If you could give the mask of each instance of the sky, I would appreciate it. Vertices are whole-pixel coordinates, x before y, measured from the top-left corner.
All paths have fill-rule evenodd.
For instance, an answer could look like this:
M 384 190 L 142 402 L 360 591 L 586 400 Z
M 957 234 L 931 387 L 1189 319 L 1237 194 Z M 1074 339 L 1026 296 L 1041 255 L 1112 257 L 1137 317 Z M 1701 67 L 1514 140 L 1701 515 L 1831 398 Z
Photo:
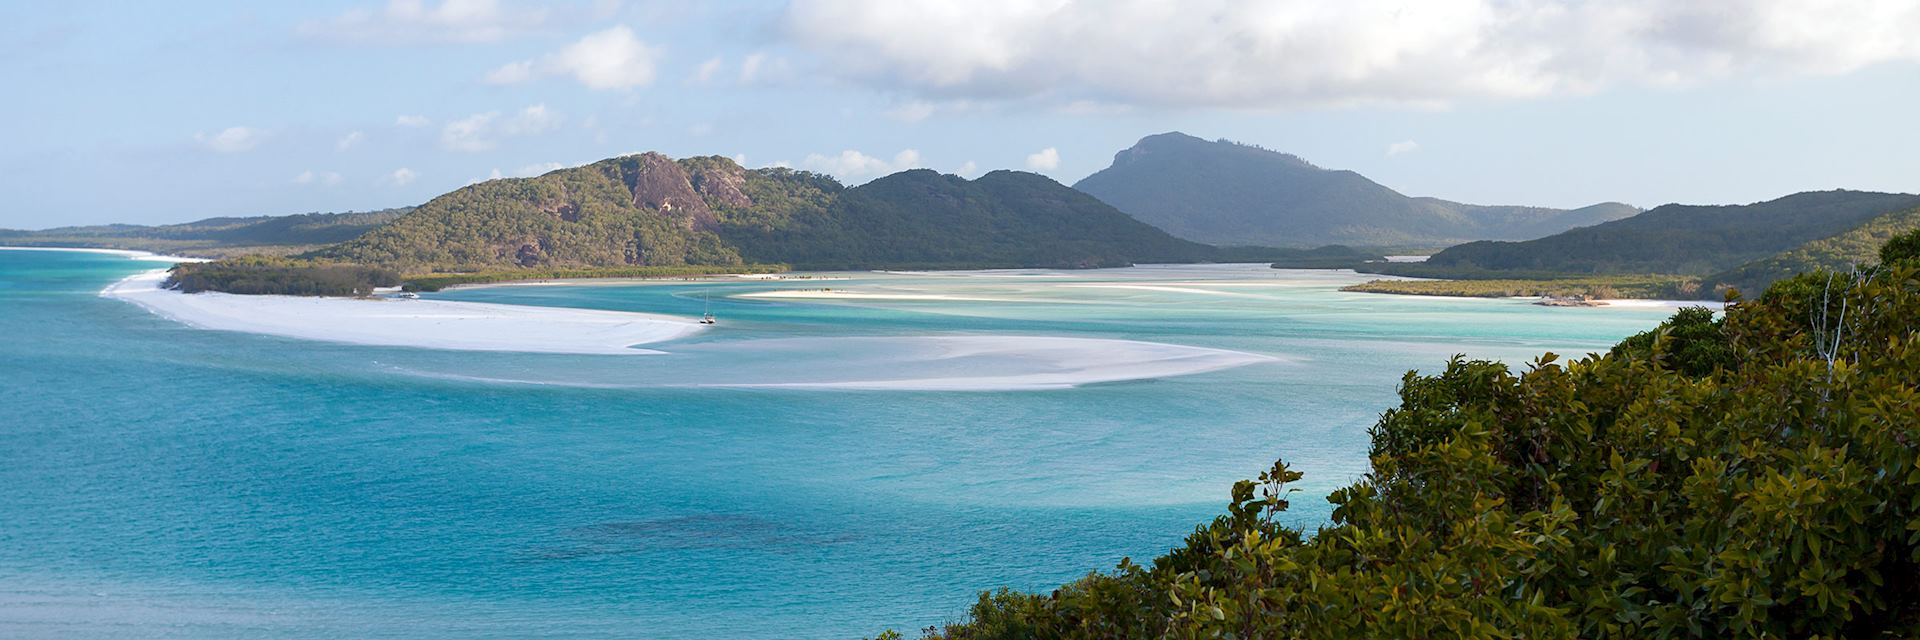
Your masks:
M 528 175 L 632 152 L 729 156 L 751 167 L 778 165 L 829 173 L 849 184 L 920 166 L 972 178 L 996 168 L 1034 171 L 1071 185 L 1144 136 L 1167 131 L 1240 141 L 1299 155 L 1323 167 L 1354 170 L 1403 193 L 1477 203 L 1573 207 L 1597 202 L 1739 204 L 1820 188 L 1920 192 L 1920 0 L 1106 0 L 833 0 L 664 2 L 640 0 L 359 0 L 287 2 L 6 2 L 0 13 L 0 227 L 33 228 L 114 222 L 165 223 L 219 216 L 362 210 L 415 204 L 479 180 Z

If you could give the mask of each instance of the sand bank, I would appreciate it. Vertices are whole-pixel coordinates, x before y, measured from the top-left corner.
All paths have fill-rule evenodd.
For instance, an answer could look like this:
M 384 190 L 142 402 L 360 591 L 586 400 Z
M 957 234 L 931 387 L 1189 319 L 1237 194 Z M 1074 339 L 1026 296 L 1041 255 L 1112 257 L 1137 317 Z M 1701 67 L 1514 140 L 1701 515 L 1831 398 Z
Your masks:
M 135 303 L 156 314 L 197 328 L 256 333 L 300 339 L 369 345 L 459 350 L 622 355 L 661 353 L 630 346 L 672 340 L 693 334 L 705 328 L 693 320 L 659 315 L 609 311 L 445 301 L 239 295 L 212 293 L 187 294 L 160 288 L 167 272 L 155 269 L 125 279 L 102 290 L 100 295 Z
M 877 390 L 976 391 L 1064 389 L 1090 384 L 1182 376 L 1278 360 L 1272 357 L 1235 351 L 1128 340 L 1037 336 L 926 336 L 907 338 L 844 338 L 839 340 L 893 340 L 912 345 L 914 353 L 895 366 L 880 370 L 900 370 L 897 376 L 854 377 L 850 379 L 724 385 L 742 387 L 827 388 Z
M 612 389 L 635 389 L 667 387 L 825 389 L 912 391 L 1012 391 L 1062 389 L 1091 384 L 1174 377 L 1282 360 L 1276 357 L 1227 350 L 1118 339 L 1017 335 L 930 335 L 896 336 L 775 338 L 691 343 L 675 349 L 665 367 L 525 368 L 509 376 L 485 375 L 434 367 L 408 367 L 403 372 L 424 377 L 486 383 Z
M 146 251 L 98 248 L 56 247 L 24 247 L 0 246 L 0 250 L 19 251 L 39 251 L 92 253 L 124 256 L 131 259 L 142 260 L 172 262 L 207 262 L 206 258 L 192 258 L 162 255 Z

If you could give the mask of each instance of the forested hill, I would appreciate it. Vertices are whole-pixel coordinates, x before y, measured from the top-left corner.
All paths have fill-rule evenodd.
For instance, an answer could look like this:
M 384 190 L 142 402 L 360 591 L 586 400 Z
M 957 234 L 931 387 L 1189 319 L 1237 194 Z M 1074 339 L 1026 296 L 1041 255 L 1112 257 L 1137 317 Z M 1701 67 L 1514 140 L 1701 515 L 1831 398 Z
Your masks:
M 1725 284 L 1746 291 L 1760 291 L 1772 283 L 1799 273 L 1818 270 L 1845 271 L 1855 266 L 1873 263 L 1878 249 L 1894 236 L 1920 229 L 1920 208 L 1899 210 L 1878 216 L 1842 233 L 1812 241 L 1775 254 L 1705 278 L 1705 282 Z
M 788 227 L 784 241 L 772 242 L 756 229 L 722 226 L 721 235 L 737 244 L 748 259 L 818 267 L 909 266 L 929 267 L 979 265 L 1078 267 L 1121 266 L 1134 263 L 1206 261 L 1215 258 L 1215 248 L 1176 238 L 1134 219 L 1093 198 L 1038 174 L 1001 170 L 970 180 L 922 169 L 893 174 L 844 192 L 818 223 Z
M 1854 229 L 1882 215 L 1920 206 L 1920 196 L 1913 195 L 1839 190 L 1801 193 L 1755 204 L 1718 206 L 1666 205 L 1629 218 L 1524 242 L 1475 242 L 1452 247 L 1438 253 L 1407 275 L 1434 275 L 1451 271 L 1453 275 L 1490 272 L 1573 274 L 1660 273 L 1690 275 L 1710 275 Z
M 224 255 L 243 248 L 247 252 L 268 252 L 275 247 L 302 250 L 349 240 L 410 211 L 410 207 L 365 212 L 317 213 L 277 216 L 230 217 L 210 218 L 187 223 L 153 226 L 122 224 L 64 227 L 33 231 L 0 229 L 0 244 L 131 249 L 187 254 Z
M 1620 203 L 1603 203 L 1572 210 L 1539 207 L 1470 205 L 1433 198 L 1408 197 L 1352 171 L 1326 170 L 1293 155 L 1228 141 L 1209 141 L 1176 132 L 1149 136 L 1116 155 L 1111 166 L 1076 183 L 1075 187 L 1137 218 L 1183 238 L 1202 242 L 1304 247 L 1331 244 L 1362 246 L 1441 246 L 1482 239 L 1528 239 L 1635 215 L 1639 209 Z
M 354 240 L 315 253 L 316 258 L 386 267 L 405 272 L 782 263 L 804 268 L 947 267 L 1091 267 L 1167 261 L 1206 261 L 1223 255 L 1213 247 L 1174 238 L 1084 194 L 1034 174 L 998 170 L 974 181 L 924 170 L 901 172 L 849 190 L 827 176 L 781 168 L 745 169 L 725 157 L 695 157 L 677 161 L 655 152 L 606 160 L 530 178 L 494 180 L 465 187 L 427 202 L 411 213 Z

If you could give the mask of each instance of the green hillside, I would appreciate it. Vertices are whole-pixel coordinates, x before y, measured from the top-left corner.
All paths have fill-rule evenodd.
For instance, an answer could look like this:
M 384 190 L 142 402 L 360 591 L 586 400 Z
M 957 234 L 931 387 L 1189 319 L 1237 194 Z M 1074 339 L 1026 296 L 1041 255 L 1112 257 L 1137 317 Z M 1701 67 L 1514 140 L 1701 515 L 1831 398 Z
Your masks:
M 1325 170 L 1293 155 L 1226 141 L 1208 141 L 1176 132 L 1149 136 L 1116 155 L 1111 166 L 1076 183 L 1074 187 L 1178 237 L 1210 243 L 1305 247 L 1332 244 L 1363 246 L 1442 246 L 1477 239 L 1526 239 L 1634 215 L 1638 209 L 1619 203 L 1604 203 L 1570 211 L 1540 207 L 1470 205 L 1433 198 L 1410 198 L 1352 171 Z
M 1092 198 L 1035 174 L 996 170 L 974 181 L 926 170 L 900 172 L 849 190 L 827 176 L 778 168 L 748 170 L 721 156 L 676 160 L 650 153 L 612 159 L 531 178 L 495 180 L 472 185 L 434 199 L 409 214 L 349 242 L 314 253 L 313 258 L 388 267 L 405 273 L 691 265 L 789 264 L 801 268 L 954 267 L 1077 267 L 1120 266 L 1142 262 L 1195 262 L 1225 256 L 1213 247 L 1173 238 Z M 1254 252 L 1244 257 L 1269 261 L 1289 252 Z
M 0 230 L 0 244 L 23 246 L 53 246 L 128 249 L 214 257 L 244 253 L 280 253 L 300 251 L 353 239 L 379 225 L 398 218 L 412 209 L 408 207 L 364 212 L 298 214 L 294 215 L 210 218 L 187 223 L 151 226 L 123 224 L 65 227 L 40 230 Z
M 1759 291 L 1774 282 L 1802 272 L 1821 270 L 1843 271 L 1853 266 L 1876 263 L 1878 248 L 1895 236 L 1920 228 L 1920 208 L 1897 211 L 1879 216 L 1840 234 L 1812 241 L 1794 248 L 1706 277 L 1707 282 L 1734 286 L 1744 291 Z
M 1449 277 L 1527 277 L 1558 274 L 1609 274 L 1654 273 L 1705 276 L 1731 269 L 1813 241 L 1841 234 L 1879 216 L 1920 206 L 1920 195 L 1843 191 L 1800 193 L 1765 202 L 1746 205 L 1704 206 L 1670 204 L 1652 209 L 1640 215 L 1525 242 L 1473 242 L 1442 250 L 1424 263 L 1381 265 L 1378 271 L 1402 275 Z
M 802 268 L 1025 266 L 1075 268 L 1124 266 L 1136 263 L 1205 261 L 1215 257 L 1215 248 L 1174 238 L 1086 195 L 1037 174 L 997 170 L 972 181 L 923 169 L 892 174 L 844 192 L 830 207 L 826 222 L 788 229 L 786 242 L 759 244 L 743 251 L 756 261 L 789 263 Z M 722 236 L 739 242 L 742 232 L 723 225 Z

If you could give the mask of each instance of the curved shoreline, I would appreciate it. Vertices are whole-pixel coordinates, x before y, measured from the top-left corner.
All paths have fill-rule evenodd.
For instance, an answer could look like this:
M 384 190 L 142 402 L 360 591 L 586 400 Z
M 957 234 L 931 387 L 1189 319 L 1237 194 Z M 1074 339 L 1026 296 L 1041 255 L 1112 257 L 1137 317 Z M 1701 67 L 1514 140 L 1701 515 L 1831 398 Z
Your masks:
M 933 391 L 1001 391 L 1063 389 L 1092 384 L 1184 376 L 1282 359 L 1235 351 L 1129 340 L 1046 336 L 925 335 L 897 337 L 767 338 L 692 344 L 683 349 L 685 357 L 707 352 L 775 350 L 840 372 L 836 375 L 799 375 L 780 369 L 740 377 L 632 384 L 619 381 L 547 380 L 423 373 L 428 376 L 488 383 L 628 387 L 673 386 L 705 388 Z M 160 317 L 196 329 L 240 332 L 319 342 L 426 349 L 588 355 L 664 354 L 637 346 L 689 337 L 708 328 L 691 319 L 644 313 L 438 300 L 240 295 L 208 292 L 189 294 L 163 288 L 168 269 L 146 269 L 103 287 L 97 295 L 135 304 Z M 109 249 L 25 248 L 29 250 L 101 253 L 155 261 L 191 261 L 138 251 Z
M 455 350 L 600 355 L 634 355 L 663 353 L 633 346 L 680 339 L 706 328 L 693 320 L 661 315 L 612 311 L 429 300 L 399 300 L 254 295 L 246 296 L 211 292 L 188 294 L 162 288 L 167 270 L 159 269 L 134 274 L 102 289 L 99 295 L 136 304 L 159 316 L 196 328 L 262 334 L 289 338 L 363 345 Z
M 194 258 L 159 254 L 147 251 L 139 250 L 81 247 L 49 247 L 27 246 L 0 246 L 0 250 L 17 251 L 70 252 L 103 254 L 124 256 L 130 259 L 171 262 L 205 262 L 210 260 L 203 258 Z

